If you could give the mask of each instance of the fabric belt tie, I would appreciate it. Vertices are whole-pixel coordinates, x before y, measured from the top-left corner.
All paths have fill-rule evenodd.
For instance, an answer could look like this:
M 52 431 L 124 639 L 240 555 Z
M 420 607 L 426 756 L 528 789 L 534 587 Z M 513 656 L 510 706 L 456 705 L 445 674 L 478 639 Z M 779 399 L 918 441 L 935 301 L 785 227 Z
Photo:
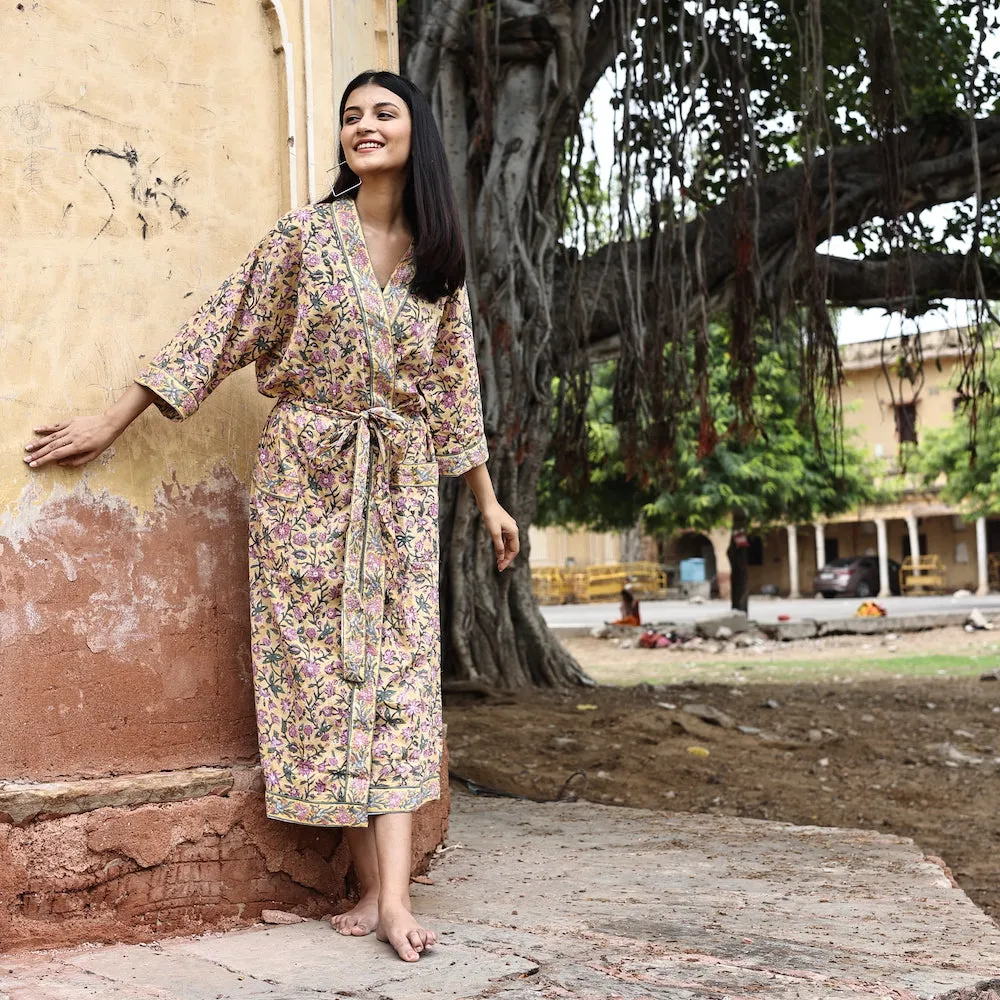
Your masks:
M 358 413 L 323 407 L 299 400 L 287 400 L 291 405 L 321 413 L 337 421 L 340 433 L 330 447 L 330 451 L 344 451 L 354 442 L 354 468 L 349 520 L 345 542 L 344 572 L 341 608 L 343 676 L 351 684 L 360 685 L 373 678 L 381 656 L 385 587 L 385 542 L 392 525 L 390 495 L 390 442 L 385 432 L 391 427 L 406 428 L 406 420 L 388 407 L 372 407 Z

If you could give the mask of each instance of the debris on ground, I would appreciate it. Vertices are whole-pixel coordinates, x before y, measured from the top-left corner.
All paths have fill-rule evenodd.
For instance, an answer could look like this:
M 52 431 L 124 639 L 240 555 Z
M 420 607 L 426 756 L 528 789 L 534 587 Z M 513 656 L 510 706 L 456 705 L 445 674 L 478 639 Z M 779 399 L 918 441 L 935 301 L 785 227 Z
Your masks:
M 264 909 L 261 913 L 261 921 L 266 924 L 275 925 L 287 925 L 305 922 L 306 918 L 297 914 L 285 911 L 269 909 Z
M 967 629 L 978 630 L 991 630 L 995 627 L 992 622 L 988 621 L 978 608 L 973 608 L 969 613 L 967 620 Z
M 855 613 L 855 617 L 883 617 L 887 616 L 887 611 L 884 606 L 875 601 L 869 600 L 862 602 Z
M 681 711 L 694 716 L 710 724 L 719 726 L 726 729 L 732 729 L 736 727 L 735 720 L 728 714 L 709 705 L 694 703 L 682 705 Z

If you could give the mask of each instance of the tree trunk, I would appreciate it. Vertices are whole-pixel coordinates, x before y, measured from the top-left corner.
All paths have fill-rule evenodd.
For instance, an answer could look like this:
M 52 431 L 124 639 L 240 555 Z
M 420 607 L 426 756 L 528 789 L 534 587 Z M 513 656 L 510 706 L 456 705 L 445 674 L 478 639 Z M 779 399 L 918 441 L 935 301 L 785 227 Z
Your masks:
M 479 680 L 498 687 L 587 684 L 589 680 L 548 629 L 532 594 L 528 529 L 535 516 L 537 485 L 550 436 L 552 419 L 551 296 L 558 211 L 558 183 L 565 143 L 578 121 L 583 56 L 591 28 L 589 4 L 577 0 L 531 18 L 504 16 L 508 6 L 517 11 L 526 5 L 475 5 L 471 13 L 468 0 L 411 0 L 400 30 L 409 47 L 405 72 L 430 99 L 442 133 L 465 235 L 470 277 L 468 285 L 475 325 L 492 480 L 500 503 L 515 517 L 521 529 L 521 554 L 504 574 L 497 573 L 491 543 L 481 523 L 471 491 L 462 483 L 446 481 L 441 490 L 441 596 L 443 669 L 446 680 Z
M 744 544 L 737 545 L 735 540 L 738 536 L 745 540 L 747 524 L 745 514 L 740 510 L 733 510 L 733 529 L 730 543 L 727 553 L 731 566 L 731 608 L 748 614 L 749 588 L 749 575 L 748 546 Z

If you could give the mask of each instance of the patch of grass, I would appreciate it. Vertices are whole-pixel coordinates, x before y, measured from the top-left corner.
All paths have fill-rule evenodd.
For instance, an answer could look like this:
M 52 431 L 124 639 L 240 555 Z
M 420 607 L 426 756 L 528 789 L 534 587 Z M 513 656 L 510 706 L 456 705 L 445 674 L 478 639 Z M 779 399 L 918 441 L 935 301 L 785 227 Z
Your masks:
M 1000 655 L 993 653 L 978 655 L 933 654 L 870 657 L 855 650 L 845 650 L 843 657 L 828 657 L 809 659 L 770 659 L 765 655 L 733 661 L 687 659 L 681 654 L 669 654 L 671 659 L 660 658 L 644 663 L 638 657 L 628 664 L 616 663 L 590 664 L 588 671 L 593 679 L 601 684 L 627 686 L 645 682 L 653 684 L 677 684 L 686 681 L 733 683 L 760 682 L 846 681 L 893 677 L 969 677 L 1000 666 Z

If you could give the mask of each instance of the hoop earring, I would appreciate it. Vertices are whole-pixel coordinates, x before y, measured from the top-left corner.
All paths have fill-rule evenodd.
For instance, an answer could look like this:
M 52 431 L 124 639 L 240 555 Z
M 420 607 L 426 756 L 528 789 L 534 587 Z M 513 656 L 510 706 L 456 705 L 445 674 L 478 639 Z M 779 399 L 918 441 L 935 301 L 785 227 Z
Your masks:
M 335 184 L 331 186 L 331 194 L 335 197 L 339 197 L 356 189 L 361 186 L 362 182 L 360 178 L 359 178 L 356 184 L 339 192 L 334 191 Z M 336 167 L 327 168 L 327 174 L 340 167 L 347 165 L 346 157 L 345 159 L 339 162 Z

